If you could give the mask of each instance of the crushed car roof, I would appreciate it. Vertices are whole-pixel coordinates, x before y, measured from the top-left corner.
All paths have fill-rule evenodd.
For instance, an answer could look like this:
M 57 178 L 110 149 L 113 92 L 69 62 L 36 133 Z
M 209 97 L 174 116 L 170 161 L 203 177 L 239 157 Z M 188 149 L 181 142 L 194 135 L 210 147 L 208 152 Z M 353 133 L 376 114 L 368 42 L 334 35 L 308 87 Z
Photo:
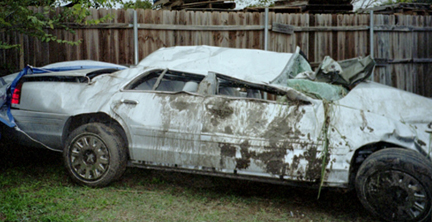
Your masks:
M 150 68 L 158 68 L 174 70 L 206 75 L 209 71 L 218 73 L 237 78 L 251 81 L 270 82 L 276 79 L 283 71 L 294 54 L 292 53 L 282 53 L 251 49 L 241 49 L 207 46 L 176 46 L 178 47 L 162 48 L 154 52 L 141 61 L 137 67 Z
M 54 63 L 42 67 L 39 69 L 57 69 L 66 71 L 67 70 L 88 69 L 94 69 L 109 68 L 113 68 L 124 69 L 128 67 L 120 65 L 119 65 L 111 63 L 89 60 L 78 60 L 74 61 L 70 61 Z

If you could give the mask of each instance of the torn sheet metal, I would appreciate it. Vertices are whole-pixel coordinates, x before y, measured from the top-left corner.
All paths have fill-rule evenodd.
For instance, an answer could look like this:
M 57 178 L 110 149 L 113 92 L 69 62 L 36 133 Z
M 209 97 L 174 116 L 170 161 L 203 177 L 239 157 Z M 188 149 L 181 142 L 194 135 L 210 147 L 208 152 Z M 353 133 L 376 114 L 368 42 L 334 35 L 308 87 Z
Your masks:
M 367 79 L 372 75 L 375 65 L 375 61 L 369 56 L 362 58 L 361 57 L 352 59 L 344 60 L 337 62 L 328 56 L 326 56 L 323 61 L 318 68 L 315 73 L 316 81 L 325 82 L 329 83 L 334 84 L 342 85 L 348 88 L 352 88 L 356 84 Z

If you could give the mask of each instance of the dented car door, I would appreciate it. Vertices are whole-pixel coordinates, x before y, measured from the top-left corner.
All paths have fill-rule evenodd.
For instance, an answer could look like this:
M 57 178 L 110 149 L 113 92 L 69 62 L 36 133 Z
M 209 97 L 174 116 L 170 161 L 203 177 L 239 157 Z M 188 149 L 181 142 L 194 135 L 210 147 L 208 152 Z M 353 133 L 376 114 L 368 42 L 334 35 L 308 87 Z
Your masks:
M 157 82 L 158 75 L 137 87 L 124 90 L 114 95 L 111 109 L 124 120 L 129 131 L 131 144 L 129 144 L 130 150 L 130 156 L 133 161 L 146 161 L 147 164 L 157 163 L 186 165 L 193 165 L 197 162 L 199 143 L 199 134 L 201 131 L 201 125 L 199 122 L 200 113 L 197 107 L 201 106 L 203 99 L 201 96 L 184 92 L 181 91 L 185 83 L 181 81 L 173 82 L 161 80 L 159 84 L 160 89 L 146 88 L 142 86 L 146 84 L 151 86 Z
M 203 104 L 203 110 L 201 144 L 201 155 L 207 159 L 202 164 L 208 167 L 219 169 L 223 172 L 233 172 L 237 174 L 276 177 L 297 180 L 314 181 L 320 177 L 322 158 L 322 142 L 320 138 L 322 130 L 324 113 L 322 105 L 302 103 L 298 101 L 275 101 L 237 96 L 231 97 L 221 95 L 207 96 Z

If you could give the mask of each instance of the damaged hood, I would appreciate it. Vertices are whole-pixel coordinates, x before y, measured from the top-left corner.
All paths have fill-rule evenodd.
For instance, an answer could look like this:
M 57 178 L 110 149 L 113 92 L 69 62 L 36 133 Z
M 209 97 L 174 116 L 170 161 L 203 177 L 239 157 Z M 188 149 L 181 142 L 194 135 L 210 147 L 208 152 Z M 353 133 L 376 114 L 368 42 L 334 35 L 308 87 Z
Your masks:
M 432 117 L 431 113 L 432 107 L 432 99 L 385 85 L 372 82 L 362 82 L 349 92 L 348 95 L 339 101 L 340 105 L 351 107 L 380 115 L 406 123 L 428 123 L 432 122 Z
M 385 142 L 417 150 L 426 155 L 432 155 L 432 128 L 432 118 L 431 114 L 432 106 L 432 100 L 415 94 L 377 83 L 369 82 L 362 82 L 353 89 L 342 99 L 334 103 L 336 108 L 334 116 L 335 116 L 333 124 L 342 134 L 341 138 L 346 137 L 352 147 L 358 147 L 366 141 L 369 143 L 381 142 Z M 346 107 L 350 111 L 343 112 Z M 343 124 L 349 122 L 352 124 Z M 335 143 L 334 146 L 339 146 Z M 349 132 L 349 134 L 342 133 Z
M 250 49 L 240 49 L 205 46 L 176 46 L 178 47 L 162 48 L 154 52 L 141 61 L 137 66 L 145 68 L 157 68 L 174 70 L 187 72 L 206 75 L 209 71 L 217 73 L 222 73 L 225 75 L 240 79 L 257 82 L 258 81 L 268 83 L 274 80 L 281 75 L 291 59 L 296 54 L 290 53 L 281 53 Z

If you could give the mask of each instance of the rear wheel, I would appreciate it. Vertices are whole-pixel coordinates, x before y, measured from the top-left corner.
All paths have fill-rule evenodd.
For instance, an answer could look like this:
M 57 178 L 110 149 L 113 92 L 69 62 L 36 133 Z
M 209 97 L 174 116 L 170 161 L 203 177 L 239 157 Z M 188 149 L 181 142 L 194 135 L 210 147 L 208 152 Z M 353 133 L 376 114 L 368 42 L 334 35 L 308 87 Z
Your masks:
M 63 155 L 66 168 L 74 181 L 87 186 L 96 187 L 102 187 L 119 178 L 125 170 L 127 161 L 126 148 L 125 143 L 120 135 L 112 128 L 101 123 L 90 123 L 81 126 L 74 130 L 69 136 L 66 141 Z
M 387 221 L 430 221 L 432 209 L 431 203 L 432 199 L 432 163 L 418 152 L 411 150 L 395 148 L 391 148 L 378 151 L 370 155 L 362 164 L 356 176 L 356 188 L 357 194 L 364 207 L 376 215 Z

